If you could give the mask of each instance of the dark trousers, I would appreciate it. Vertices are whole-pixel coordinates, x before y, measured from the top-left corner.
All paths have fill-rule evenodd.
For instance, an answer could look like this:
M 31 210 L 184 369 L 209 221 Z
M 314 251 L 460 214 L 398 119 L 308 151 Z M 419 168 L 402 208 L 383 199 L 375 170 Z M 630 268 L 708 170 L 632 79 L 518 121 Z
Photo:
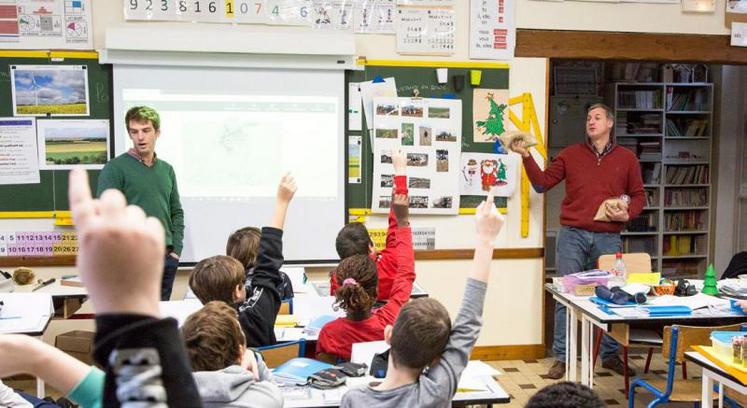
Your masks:
M 162 280 L 161 291 L 161 300 L 166 301 L 170 300 L 176 273 L 178 266 L 179 261 L 175 258 L 166 254 L 164 262 L 164 268 Z

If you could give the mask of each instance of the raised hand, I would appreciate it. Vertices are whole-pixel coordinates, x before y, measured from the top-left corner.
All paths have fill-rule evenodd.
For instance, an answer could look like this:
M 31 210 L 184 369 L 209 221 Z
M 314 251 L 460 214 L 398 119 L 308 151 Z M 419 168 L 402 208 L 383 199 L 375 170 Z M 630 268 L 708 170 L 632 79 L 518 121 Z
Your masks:
M 492 187 L 485 200 L 477 206 L 475 218 L 477 233 L 479 239 L 493 241 L 504 224 L 504 216 L 497 211 L 494 202 L 494 192 Z
M 409 199 L 408 195 L 404 194 L 393 194 L 392 199 L 392 207 L 398 226 L 403 227 L 409 225 Z
M 399 150 L 395 150 L 397 151 L 392 151 L 392 162 L 394 167 L 394 171 L 395 175 L 406 175 L 406 169 L 407 163 L 406 154 Z
M 277 196 L 278 201 L 285 202 L 287 203 L 291 201 L 297 189 L 296 185 L 295 180 L 290 173 L 286 173 L 282 178 L 280 183 L 278 187 Z
M 77 259 L 77 266 L 97 314 L 116 313 L 128 313 L 155 316 L 159 315 L 160 290 L 165 246 L 165 234 L 161 223 L 155 218 L 146 216 L 142 209 L 136 206 L 127 206 L 124 196 L 117 190 L 106 190 L 98 200 L 92 198 L 86 171 L 78 168 L 70 171 L 69 190 L 70 206 L 78 234 L 79 249 Z

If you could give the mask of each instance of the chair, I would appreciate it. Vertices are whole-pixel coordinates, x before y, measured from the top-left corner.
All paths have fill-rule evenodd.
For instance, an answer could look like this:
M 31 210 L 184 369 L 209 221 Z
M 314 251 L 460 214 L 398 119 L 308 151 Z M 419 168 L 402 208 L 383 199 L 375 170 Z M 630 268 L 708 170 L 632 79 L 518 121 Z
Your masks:
M 649 348 L 644 371 L 644 373 L 648 373 L 654 348 L 662 347 L 662 339 L 660 334 L 652 330 L 637 329 L 631 328 L 625 336 L 628 341 L 621 344 L 624 369 L 624 381 L 626 396 L 629 390 L 628 359 L 628 351 L 630 346 L 641 346 Z M 626 267 L 627 273 L 652 273 L 651 256 L 647 253 L 627 253 L 622 255 Z M 608 270 L 613 268 L 617 257 L 613 254 L 607 254 L 599 257 L 597 263 L 599 269 Z M 595 329 L 594 364 L 601 345 L 602 336 L 601 329 Z
M 295 357 L 305 357 L 305 339 L 300 339 L 298 340 L 280 343 L 273 345 L 259 347 L 255 349 L 260 352 L 268 368 L 274 368 Z
M 278 314 L 284 315 L 288 315 L 293 314 L 293 298 L 289 298 L 287 299 L 283 299 L 281 302 L 280 308 L 279 309 Z
M 698 379 L 691 379 L 675 380 L 675 364 L 684 362 L 684 352 L 688 350 L 694 345 L 710 344 L 710 336 L 712 331 L 721 330 L 729 331 L 740 330 L 741 326 L 737 325 L 710 327 L 699 327 L 675 325 L 665 327 L 663 334 L 662 354 L 668 361 L 667 379 L 644 380 L 638 377 L 632 382 L 628 396 L 628 408 L 634 408 L 636 388 L 641 387 L 651 392 L 656 398 L 649 403 L 647 407 L 654 407 L 662 403 L 671 402 L 700 402 L 702 395 L 702 381 Z M 735 402 L 728 398 L 723 399 L 731 406 L 736 408 Z

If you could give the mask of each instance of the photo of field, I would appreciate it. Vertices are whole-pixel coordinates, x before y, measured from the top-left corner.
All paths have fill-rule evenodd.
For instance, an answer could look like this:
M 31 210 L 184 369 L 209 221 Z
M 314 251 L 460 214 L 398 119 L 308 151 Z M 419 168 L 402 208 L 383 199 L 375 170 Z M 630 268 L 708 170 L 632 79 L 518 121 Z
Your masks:
M 91 168 L 102 168 L 108 159 L 109 135 L 109 122 L 105 120 L 37 120 L 38 128 L 40 162 L 45 169 L 63 169 L 78 165 L 82 165 Z
M 431 118 L 442 118 L 446 119 L 450 118 L 450 109 L 446 108 L 430 107 L 428 113 L 428 117 Z
M 89 116 L 87 68 L 83 66 L 54 66 L 12 65 L 11 69 L 12 83 L 12 91 L 14 102 L 14 116 Z

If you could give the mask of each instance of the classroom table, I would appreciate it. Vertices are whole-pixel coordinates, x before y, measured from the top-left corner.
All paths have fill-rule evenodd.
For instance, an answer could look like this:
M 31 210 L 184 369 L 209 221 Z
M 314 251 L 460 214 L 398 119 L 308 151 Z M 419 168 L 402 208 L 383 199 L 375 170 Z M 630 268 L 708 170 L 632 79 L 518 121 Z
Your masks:
M 598 327 L 608 334 L 622 345 L 627 345 L 630 334 L 630 325 L 636 323 L 659 323 L 663 326 L 672 324 L 709 325 L 718 320 L 719 324 L 737 323 L 744 321 L 746 315 L 727 309 L 714 309 L 706 308 L 694 310 L 692 314 L 685 316 L 623 317 L 616 314 L 607 314 L 594 303 L 589 300 L 589 296 L 577 296 L 566 293 L 559 292 L 553 284 L 547 283 L 544 288 L 557 302 L 566 306 L 566 317 L 567 321 L 566 330 L 566 380 L 571 381 L 576 381 L 578 331 L 575 323 L 577 319 L 581 319 L 581 383 L 593 388 L 593 338 L 593 328 Z
M 281 387 L 284 397 L 284 408 L 320 408 L 339 407 L 343 395 L 351 388 L 362 387 L 373 381 L 382 381 L 369 376 L 354 378 L 347 378 L 347 384 L 330 390 L 319 390 L 309 386 L 299 387 Z M 452 406 L 483 405 L 491 407 L 495 404 L 506 404 L 510 402 L 510 395 L 491 377 L 485 377 L 484 382 L 490 391 L 464 392 L 457 392 L 452 401 Z
M 0 334 L 23 334 L 38 338 L 40 340 L 47 328 L 54 314 L 53 304 L 51 295 L 47 293 L 35 293 L 0 293 L 0 299 L 4 304 L 0 312 Z M 43 399 L 45 392 L 45 386 L 43 380 L 37 378 L 37 396 Z
M 742 383 L 741 381 L 718 366 L 700 353 L 695 351 L 685 352 L 685 359 L 693 362 L 702 368 L 702 389 L 701 408 L 711 408 L 713 399 L 713 388 L 714 382 L 719 384 L 719 407 L 723 407 L 724 386 L 728 387 L 743 395 L 747 395 L 747 384 Z
M 81 306 L 88 296 L 87 291 L 85 287 L 67 286 L 61 284 L 61 278 L 56 278 L 54 282 L 38 289 L 34 291 L 38 284 L 20 285 L 16 285 L 13 293 L 43 293 L 51 295 L 54 306 L 54 310 L 59 310 L 61 317 L 66 319 L 72 316 Z M 45 280 L 49 278 L 41 277 L 40 279 Z

